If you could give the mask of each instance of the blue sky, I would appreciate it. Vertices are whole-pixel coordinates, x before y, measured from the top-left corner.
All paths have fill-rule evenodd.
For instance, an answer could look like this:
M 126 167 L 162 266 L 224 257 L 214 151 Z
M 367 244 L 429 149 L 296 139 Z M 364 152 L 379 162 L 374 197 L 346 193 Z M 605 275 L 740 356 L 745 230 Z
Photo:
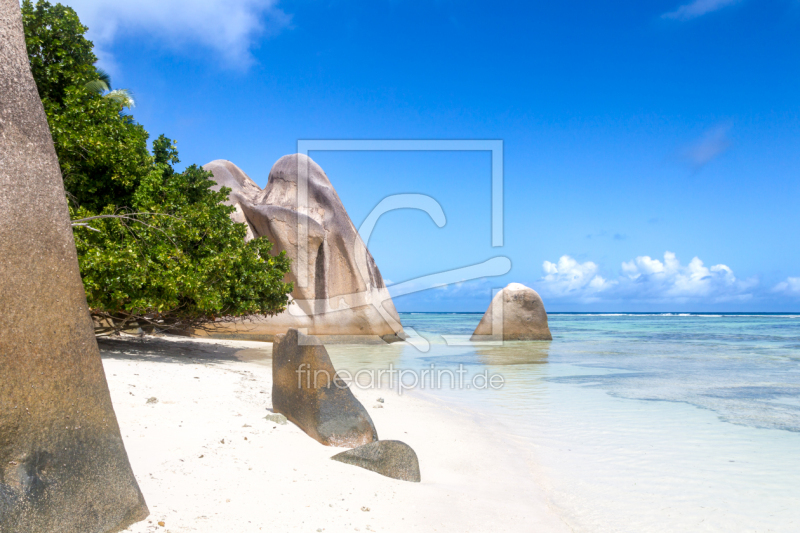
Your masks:
M 797 207 L 800 191 L 800 3 L 795 0 L 692 0 L 593 2 L 340 1 L 200 0 L 142 0 L 136 3 L 72 0 L 71 4 L 87 25 L 115 86 L 132 89 L 138 103 L 133 115 L 155 136 L 162 132 L 178 140 L 182 162 L 203 164 L 217 158 L 233 160 L 262 187 L 275 160 L 296 150 L 297 139 L 500 139 L 504 142 L 505 246 L 491 247 L 490 160 L 488 152 L 316 152 L 310 154 L 326 170 L 357 227 L 382 198 L 395 193 L 422 193 L 438 200 L 448 221 L 441 229 L 422 211 L 394 211 L 381 217 L 369 244 L 384 277 L 395 283 L 504 256 L 512 262 L 509 274 L 402 296 L 394 302 L 401 311 L 484 311 L 493 288 L 520 281 L 539 290 L 549 311 L 800 311 L 800 218 Z

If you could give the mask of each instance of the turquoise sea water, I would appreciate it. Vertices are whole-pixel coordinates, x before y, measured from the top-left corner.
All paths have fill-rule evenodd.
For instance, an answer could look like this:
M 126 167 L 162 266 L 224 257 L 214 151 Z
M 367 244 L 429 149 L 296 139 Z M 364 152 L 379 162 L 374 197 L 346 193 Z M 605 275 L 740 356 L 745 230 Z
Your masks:
M 389 362 L 399 368 L 464 368 L 472 375 L 482 372 L 502 375 L 506 383 L 500 390 L 439 387 L 421 392 L 470 408 L 502 424 L 530 462 L 532 474 L 545 489 L 550 500 L 575 531 L 597 532 L 686 531 L 800 531 L 800 315 L 592 314 L 550 314 L 553 342 L 510 342 L 497 346 L 452 345 L 468 337 L 480 319 L 480 314 L 401 313 L 405 329 L 414 333 L 413 344 L 382 349 L 332 349 L 356 365 L 378 367 Z
M 550 376 L 547 381 L 597 389 L 620 398 L 682 402 L 713 411 L 724 421 L 754 427 L 800 432 L 800 315 L 597 314 L 550 314 L 550 326 L 555 340 L 550 343 L 512 343 L 490 350 L 502 359 L 504 353 L 525 353 L 527 347 L 532 354 L 546 355 L 548 364 L 579 366 L 583 371 L 560 377 Z M 408 313 L 402 315 L 403 324 L 436 342 L 437 334 L 469 335 L 480 319 L 480 314 L 446 314 Z M 490 351 L 476 349 L 476 355 Z

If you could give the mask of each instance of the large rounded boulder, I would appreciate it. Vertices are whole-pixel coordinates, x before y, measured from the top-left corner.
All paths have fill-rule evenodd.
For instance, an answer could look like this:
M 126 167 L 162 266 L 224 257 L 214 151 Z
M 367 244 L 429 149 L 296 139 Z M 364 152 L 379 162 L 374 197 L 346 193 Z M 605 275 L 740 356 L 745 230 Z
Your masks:
M 524 285 L 517 283 L 511 283 L 495 295 L 490 305 L 473 333 L 472 340 L 476 341 L 487 340 L 552 340 L 552 336 L 548 326 L 548 320 L 542 299 L 536 291 Z
M 292 154 L 280 158 L 271 169 L 267 185 L 263 190 L 238 167 L 230 161 L 214 160 L 203 167 L 212 173 L 218 187 L 224 186 L 230 188 L 229 204 L 237 209 L 231 216 L 235 221 L 247 224 L 247 238 L 265 237 L 274 244 L 273 253 L 284 251 L 292 260 L 291 271 L 286 279 L 295 285 L 287 311 L 275 316 L 253 316 L 236 323 L 221 323 L 208 331 L 209 335 L 267 341 L 291 328 L 302 328 L 309 334 L 318 336 L 325 342 L 343 342 L 396 341 L 405 338 L 399 316 L 379 270 L 350 218 L 328 177 L 319 165 L 306 155 Z

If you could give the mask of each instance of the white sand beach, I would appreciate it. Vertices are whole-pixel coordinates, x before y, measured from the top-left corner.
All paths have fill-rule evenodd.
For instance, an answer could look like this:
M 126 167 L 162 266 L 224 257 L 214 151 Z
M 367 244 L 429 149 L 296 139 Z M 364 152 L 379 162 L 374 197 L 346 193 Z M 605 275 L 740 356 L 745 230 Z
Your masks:
M 327 532 L 350 531 L 555 532 L 570 531 L 532 479 L 530 457 L 497 423 L 456 407 L 408 394 L 401 396 L 389 392 L 352 390 L 372 416 L 381 440 L 402 440 L 414 448 L 419 458 L 423 482 L 411 483 L 388 478 L 329 458 L 344 449 L 322 446 L 291 423 L 281 425 L 264 419 L 271 411 L 271 343 L 166 337 L 137 339 L 127 337 L 100 341 L 105 370 L 128 455 L 152 515 L 125 532 Z M 386 403 L 375 402 L 382 395 Z

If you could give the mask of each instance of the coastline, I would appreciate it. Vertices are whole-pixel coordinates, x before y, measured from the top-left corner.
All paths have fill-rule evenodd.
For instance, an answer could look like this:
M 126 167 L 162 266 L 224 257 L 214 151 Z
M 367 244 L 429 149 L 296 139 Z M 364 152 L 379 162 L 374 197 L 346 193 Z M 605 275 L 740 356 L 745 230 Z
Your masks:
M 533 480 L 529 454 L 498 423 L 458 405 L 420 394 L 398 396 L 390 391 L 351 389 L 373 418 L 381 440 L 401 440 L 412 446 L 419 456 L 423 482 L 416 484 L 392 479 L 329 459 L 343 449 L 322 446 L 292 424 L 280 425 L 263 418 L 271 412 L 271 343 L 175 337 L 101 339 L 100 348 L 111 394 L 130 461 L 151 511 L 151 517 L 124 530 L 129 533 L 220 531 L 436 531 L 471 532 L 570 531 L 548 501 L 543 491 Z M 378 395 L 385 398 L 383 405 L 376 402 Z

